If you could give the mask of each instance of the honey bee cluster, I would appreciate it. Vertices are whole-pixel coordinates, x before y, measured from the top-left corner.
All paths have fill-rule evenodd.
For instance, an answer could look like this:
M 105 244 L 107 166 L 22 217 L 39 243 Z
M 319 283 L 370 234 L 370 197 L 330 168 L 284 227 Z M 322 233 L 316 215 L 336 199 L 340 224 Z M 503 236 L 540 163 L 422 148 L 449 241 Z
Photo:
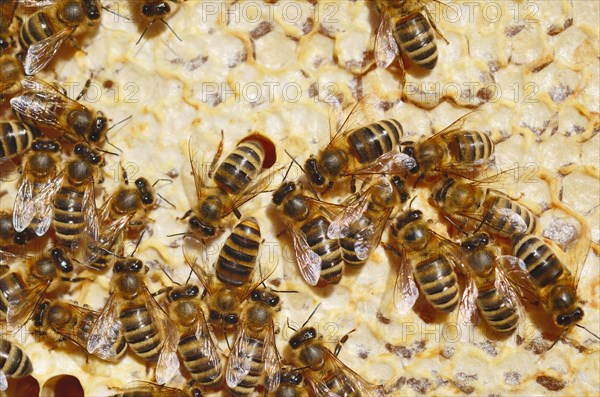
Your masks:
M 544 357 L 576 331 L 581 343 L 568 342 L 582 354 L 598 356 L 598 329 L 585 321 L 589 313 L 597 320 L 598 291 L 589 296 L 578 285 L 587 261 L 600 253 L 596 231 L 584 216 L 563 203 L 555 172 L 520 164 L 499 168 L 499 149 L 513 134 L 495 135 L 480 115 L 491 110 L 475 108 L 428 137 L 417 137 L 411 116 L 385 112 L 405 103 L 418 103 L 415 113 L 434 106 L 415 99 L 415 76 L 433 76 L 448 64 L 438 65 L 457 34 L 438 25 L 431 8 L 445 5 L 425 0 L 355 2 L 246 0 L 217 2 L 186 0 L 121 2 L 20 0 L 0 2 L 0 93 L 4 110 L 0 131 L 1 198 L 0 217 L 0 390 L 17 395 L 70 395 L 69 386 L 52 380 L 64 370 L 50 361 L 54 353 L 90 376 L 78 393 L 124 396 L 199 396 L 212 394 L 294 396 L 379 396 L 404 394 L 406 385 L 419 393 L 473 393 L 461 377 L 449 377 L 437 363 L 428 369 L 430 378 L 399 376 L 406 361 L 426 351 L 427 337 L 415 342 L 415 324 L 450 324 L 459 335 L 455 344 L 427 352 L 449 359 L 475 328 L 486 335 L 482 350 L 509 345 Z M 131 107 L 123 100 L 114 114 L 85 101 L 99 75 L 104 76 L 104 89 L 116 86 L 107 64 L 95 69 L 76 96 L 51 78 L 52 69 L 73 59 L 81 63 L 100 55 L 87 40 L 112 29 L 106 18 L 129 21 L 135 15 L 137 39 L 126 44 L 151 59 L 144 49 L 164 46 L 170 64 L 155 64 L 161 76 L 174 76 L 170 88 L 188 108 Z M 308 89 L 310 101 L 329 115 L 310 120 L 284 90 L 282 103 L 259 123 L 235 115 L 241 101 L 253 108 L 265 105 L 260 100 L 236 101 L 225 120 L 218 108 L 227 104 L 227 91 L 207 82 L 220 72 L 202 73 L 202 66 L 213 60 L 190 49 L 198 31 L 173 22 L 184 12 L 194 18 L 214 16 L 199 47 L 222 46 L 226 60 L 215 69 L 227 70 L 226 83 L 234 87 L 257 70 L 268 70 L 272 78 L 297 84 L 329 60 L 319 41 L 327 39 L 340 68 L 331 74 L 342 76 L 335 89 L 312 81 Z M 269 22 L 236 20 L 251 5 L 259 11 L 289 8 L 320 10 L 281 33 Z M 354 18 L 370 21 L 369 47 L 359 63 L 347 61 L 348 52 L 336 52 Z M 302 47 L 299 70 L 278 75 L 286 61 L 273 49 L 274 67 L 260 54 L 273 46 L 270 32 Z M 548 209 L 560 211 L 575 231 L 569 239 L 548 235 L 542 217 Z M 523 176 L 549 186 L 544 209 L 525 190 L 513 190 Z M 283 128 L 285 116 L 305 130 L 325 125 L 330 135 L 315 142 Z M 140 134 L 150 124 L 180 117 L 169 124 L 180 131 L 162 131 L 165 141 L 150 141 Z M 489 89 L 452 98 L 456 106 L 480 107 L 489 98 Z M 548 390 L 562 390 L 566 384 L 540 369 L 532 379 Z M 359 350 L 362 366 L 353 365 L 343 357 L 345 342 L 359 339 Z M 591 120 L 590 135 L 597 137 L 598 113 L 579 110 Z M 344 18 L 333 23 L 325 16 L 333 3 Z M 378 349 L 386 349 L 393 357 L 379 368 Z M 141 68 L 135 71 L 148 88 L 156 83 Z M 382 95 L 377 89 L 392 83 L 403 90 Z M 141 155 L 154 166 L 137 167 L 132 154 Z M 597 165 L 583 164 L 583 171 L 597 179 Z M 578 170 L 574 161 L 558 171 L 563 176 Z M 29 375 L 48 380 L 42 388 L 27 381 Z M 532 317 L 539 336 L 532 337 L 525 324 Z M 50 349 L 45 363 L 29 354 Z M 550 31 L 556 36 L 571 26 L 566 23 Z M 117 71 L 127 70 L 128 58 L 121 58 Z M 237 98 L 248 99 L 247 91 L 235 89 Z M 344 73 L 360 76 L 347 85 Z M 362 372 L 372 365 L 381 372 Z

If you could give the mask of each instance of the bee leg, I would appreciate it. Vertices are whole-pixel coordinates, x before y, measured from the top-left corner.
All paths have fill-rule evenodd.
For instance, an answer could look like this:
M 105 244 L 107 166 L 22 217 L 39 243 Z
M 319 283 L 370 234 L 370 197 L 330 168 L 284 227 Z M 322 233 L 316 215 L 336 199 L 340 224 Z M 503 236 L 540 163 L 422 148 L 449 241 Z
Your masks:
M 77 41 L 73 36 L 69 36 L 68 38 L 73 46 L 78 50 L 83 52 L 83 53 L 87 55 L 87 52 L 84 50 L 82 48 Z
M 356 193 L 356 176 L 354 175 L 352 175 L 351 180 L 351 192 L 352 194 Z
M 354 329 L 346 333 L 337 343 L 334 352 L 334 356 L 337 357 L 340 352 L 343 345 L 348 339 L 350 334 L 356 331 L 356 329 Z
M 216 153 L 212 160 L 208 175 L 208 176 L 211 180 L 213 176 L 217 165 L 219 160 L 222 155 L 224 147 L 224 132 L 225 131 L 221 130 L 221 139 Z
M 400 256 L 401 256 L 401 254 L 399 250 L 395 247 L 391 245 L 384 242 L 380 242 L 380 245 L 386 250 L 393 252 L 395 255 Z
M 92 75 L 91 77 L 87 80 L 78 96 L 76 97 L 76 101 L 78 101 L 87 94 L 87 92 L 91 84 Z
M 426 7 L 424 7 L 424 10 L 426 14 L 428 20 L 432 27 L 435 31 L 446 43 L 447 44 L 449 44 L 449 41 L 448 41 L 437 27 L 435 24 L 431 14 L 430 13 Z

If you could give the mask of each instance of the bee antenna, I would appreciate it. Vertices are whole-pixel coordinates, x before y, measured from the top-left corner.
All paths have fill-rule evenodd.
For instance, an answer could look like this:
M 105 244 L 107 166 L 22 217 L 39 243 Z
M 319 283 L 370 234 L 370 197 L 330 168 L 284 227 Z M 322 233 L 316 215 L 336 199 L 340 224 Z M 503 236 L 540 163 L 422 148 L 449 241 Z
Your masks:
M 229 343 L 228 337 L 226 332 L 225 331 L 223 332 L 224 338 L 225 340 L 228 348 L 231 353 L 231 347 Z
M 149 23 L 148 23 L 138 40 L 135 45 L 138 45 L 149 28 L 155 21 L 156 20 L 153 20 Z
M 176 209 L 176 206 L 173 204 L 168 200 L 158 193 L 156 193 L 157 196 L 161 198 L 161 199 L 167 203 L 174 209 Z
M 152 185 L 152 187 L 154 187 L 160 182 L 169 182 L 169 184 L 172 184 L 173 182 L 174 181 L 168 178 L 158 178 Z
M 301 329 L 305 327 L 306 325 L 310 320 L 316 312 L 320 306 L 322 304 L 320 303 L 319 303 L 312 312 L 303 324 L 301 328 Z
M 130 257 L 133 257 L 139 246 L 146 231 L 145 229 L 141 234 L 139 238 L 133 251 L 131 252 Z
M 179 41 L 183 41 L 171 27 L 163 18 L 160 18 L 160 21 L 167 26 L 167 27 L 176 37 Z
M 109 131 L 114 128 L 120 124 L 121 124 L 127 121 L 132 118 L 132 115 L 131 115 L 127 117 L 114 124 L 107 129 L 107 131 Z
M 99 147 L 97 150 L 104 153 L 116 156 L 120 156 L 119 155 L 118 153 L 111 152 L 103 149 L 99 149 Z M 121 149 L 116 148 L 119 150 Z M 114 146 L 113 144 L 112 146 Z
M 129 18 L 120 14 L 115 11 L 114 11 L 108 7 L 104 6 L 102 6 L 103 9 L 112 14 L 125 19 L 126 20 L 130 20 Z
M 273 292 L 280 293 L 299 293 L 299 291 L 293 290 L 278 290 L 272 289 Z
M 193 273 L 193 271 L 190 267 L 190 272 L 187 279 L 186 278 L 185 284 L 187 284 L 191 278 L 191 277 Z
M 184 236 L 190 236 L 193 234 L 189 232 L 181 232 L 183 233 L 180 233 L 170 234 L 165 237 L 169 237 Z
M 159 264 L 160 267 L 163 272 L 172 283 L 177 285 L 180 286 L 181 286 L 181 284 L 177 282 L 173 279 L 162 265 L 163 264 Z M 191 274 L 190 275 L 191 277 Z M 188 279 L 189 281 L 189 278 Z
M 586 331 L 590 334 L 594 336 L 596 339 L 600 340 L 600 337 L 585 327 L 579 324 L 573 324 L 576 326 Z
M 298 330 L 296 329 L 290 325 L 289 321 L 289 317 L 286 319 L 287 327 L 290 329 L 295 332 Z

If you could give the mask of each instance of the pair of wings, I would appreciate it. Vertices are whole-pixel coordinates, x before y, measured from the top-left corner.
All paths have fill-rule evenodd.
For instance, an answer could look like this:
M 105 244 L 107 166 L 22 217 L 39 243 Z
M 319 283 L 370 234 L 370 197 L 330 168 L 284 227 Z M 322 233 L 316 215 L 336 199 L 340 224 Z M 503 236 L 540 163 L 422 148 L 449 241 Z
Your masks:
M 382 176 L 378 176 L 374 183 L 354 201 L 348 205 L 334 218 L 329 227 L 327 234 L 329 238 L 335 239 L 343 238 L 349 235 L 351 228 L 356 222 L 360 221 L 368 207 L 371 199 L 377 189 L 385 191 L 382 195 L 388 195 L 393 194 L 393 187 L 387 178 Z M 368 223 L 357 232 L 354 235 L 355 242 L 354 247 L 356 255 L 359 260 L 366 260 L 378 246 L 383 232 L 394 207 L 384 209 L 380 212 L 372 219 L 368 219 Z
M 190 236 L 185 236 L 183 243 L 183 252 L 185 260 L 209 294 L 214 294 L 218 288 L 223 286 L 215 281 L 214 266 L 209 265 L 211 262 L 208 252 L 207 246 L 201 241 Z M 274 260 L 269 262 L 268 267 L 264 270 L 258 262 L 251 274 L 248 282 L 240 288 L 236 288 L 235 291 L 238 295 L 241 301 L 245 300 L 253 290 L 270 277 L 277 267 L 278 261 Z
M 252 199 L 267 189 L 274 179 L 275 173 L 279 172 L 283 168 L 276 168 L 262 173 L 245 187 L 235 194 L 228 195 L 221 214 L 222 218 L 226 217 L 239 207 Z M 198 203 L 210 192 L 217 188 L 211 188 L 206 185 L 204 172 L 206 171 L 204 166 L 205 164 L 199 154 L 199 150 L 194 150 L 194 139 L 190 138 L 188 142 L 188 152 L 191 169 L 195 185 L 196 192 Z
M 176 374 L 179 368 L 179 361 L 177 355 L 177 348 L 179 341 L 179 335 L 175 325 L 161 306 L 157 303 L 143 283 L 138 298 L 146 307 L 154 325 L 163 335 L 164 339 L 155 372 L 156 381 L 160 384 L 168 383 Z M 119 318 L 120 314 L 121 298 L 118 292 L 113 292 L 98 317 L 91 330 L 87 344 L 87 351 L 106 360 L 114 356 L 113 342 L 117 339 L 118 333 L 122 331 L 123 327 Z
M 186 395 L 184 391 L 180 389 L 166 386 L 151 382 L 138 380 L 140 381 L 129 382 L 125 388 L 119 388 L 119 396 L 124 395 L 134 395 L 153 396 L 157 395 L 163 397 L 181 397 Z
M 13 111 L 20 115 L 21 119 L 28 120 L 32 120 L 31 124 L 37 124 L 46 126 L 64 133 L 75 133 L 70 126 L 62 122 L 63 114 L 67 114 L 73 111 L 86 112 L 91 112 L 88 108 L 60 92 L 53 86 L 33 76 L 26 76 L 21 82 L 22 89 L 23 93 L 28 95 L 21 95 L 11 98 L 10 103 Z M 28 94 L 35 93 L 35 97 Z
M 15 199 L 13 211 L 13 223 L 14 227 L 17 232 L 22 232 L 30 225 L 32 221 L 36 220 L 36 224 L 33 229 L 37 236 L 43 236 L 48 230 L 52 222 L 54 197 L 63 185 L 64 175 L 63 171 L 50 176 L 49 180 L 40 188 L 37 194 L 34 194 L 35 184 L 27 175 L 28 164 L 26 158 L 24 165 L 25 174 L 20 185 Z
M 229 356 L 226 369 L 226 380 L 228 387 L 233 388 L 240 384 L 250 372 L 254 359 L 251 352 L 256 348 L 254 343 L 249 340 L 250 335 L 245 322 L 242 322 L 238 330 L 234 344 Z M 261 359 L 263 363 L 263 368 L 265 376 L 265 389 L 270 392 L 274 391 L 279 387 L 280 381 L 280 371 L 281 361 L 277 349 L 275 341 L 274 325 L 272 321 L 263 332 L 262 339 L 263 349 Z
M 323 350 L 325 357 L 326 367 L 330 368 L 329 373 L 335 375 L 337 379 L 351 390 L 351 395 L 357 395 L 365 397 L 383 397 L 385 394 L 381 386 L 371 384 L 339 360 L 332 352 L 325 348 Z M 343 397 L 348 395 L 347 393 L 341 394 L 337 393 L 329 388 L 325 380 L 319 377 L 312 370 L 308 369 L 303 371 L 305 381 L 313 391 L 316 396 L 337 397 Z
M 41 281 L 30 284 L 25 288 L 19 289 L 13 294 L 7 298 L 6 324 L 15 332 L 23 327 L 31 317 L 36 307 L 40 303 L 44 296 L 45 291 L 50 287 L 51 280 L 46 281 Z

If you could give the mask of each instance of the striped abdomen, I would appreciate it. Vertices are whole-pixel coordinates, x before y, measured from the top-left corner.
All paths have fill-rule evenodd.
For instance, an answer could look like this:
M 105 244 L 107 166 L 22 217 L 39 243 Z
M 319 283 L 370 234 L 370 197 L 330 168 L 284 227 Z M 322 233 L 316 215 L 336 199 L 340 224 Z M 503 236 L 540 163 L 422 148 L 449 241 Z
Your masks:
M 153 322 L 149 312 L 145 304 L 134 301 L 122 308 L 119 317 L 121 321 L 127 343 L 132 350 L 139 356 L 148 361 L 157 361 L 160 354 L 162 345 L 164 341 L 164 335 Z
M 566 270 L 548 245 L 541 239 L 533 235 L 518 235 L 513 237 L 512 242 L 513 254 L 524 262 L 528 273 L 532 279 L 535 285 L 541 288 L 555 283 L 563 274 Z
M 75 331 L 76 338 L 79 342 L 81 346 L 86 346 L 92 328 L 97 320 L 98 316 L 94 311 L 90 311 L 90 313 L 83 318 L 75 318 L 75 322 L 72 327 Z M 127 344 L 123 332 L 118 332 L 115 339 L 111 341 L 111 351 L 115 353 L 111 360 L 118 360 L 125 355 L 127 348 Z
M 516 234 L 529 233 L 533 233 L 537 227 L 537 218 L 525 207 L 515 202 L 502 194 L 488 190 L 486 199 L 482 207 L 483 222 L 487 225 L 490 232 L 505 237 L 510 237 Z
M 46 109 L 49 105 L 48 100 L 45 96 L 47 94 L 34 91 L 28 91 L 20 93 L 20 97 L 24 103 L 36 104 L 33 106 L 29 106 L 28 108 L 13 112 L 20 121 L 28 125 L 38 127 L 47 127 L 49 123 L 44 122 L 44 118 L 39 117 L 36 112 L 40 109 L 44 109 L 49 112 L 54 112 L 50 109 Z
M 485 134 L 481 132 L 468 130 L 466 131 L 458 130 L 448 134 L 444 139 L 446 140 L 450 157 L 449 162 L 472 163 L 490 158 L 494 151 L 494 145 L 490 138 Z
M 348 135 L 348 140 L 350 151 L 361 164 L 367 164 L 375 161 L 381 156 L 391 151 L 397 147 L 403 135 L 403 130 L 401 124 L 397 121 L 393 119 L 385 119 L 356 129 Z
M 190 373 L 193 380 L 207 387 L 218 385 L 221 381 L 223 369 L 220 360 L 217 366 L 212 366 L 207 356 L 202 353 L 202 345 L 204 341 L 198 339 L 195 334 L 181 336 L 178 347 L 178 351 L 182 358 L 185 366 Z
M 6 377 L 10 377 L 14 378 L 27 376 L 33 371 L 32 364 L 28 356 L 24 353 L 22 349 L 10 342 L 0 338 L 0 371 L 2 371 Z
M 329 283 L 338 283 L 341 278 L 344 264 L 342 260 L 340 245 L 338 239 L 328 239 L 327 233 L 330 223 L 324 216 L 319 216 L 307 221 L 301 228 L 302 233 L 304 233 L 309 246 L 321 259 L 321 271 L 320 278 Z
M 84 193 L 71 186 L 63 186 L 56 195 L 54 201 L 53 225 L 55 230 L 57 239 L 62 246 L 71 249 L 77 248 L 80 238 L 86 226 L 84 218 L 83 207 Z
M 361 397 L 360 389 L 356 385 L 352 384 L 350 378 L 344 375 L 340 376 L 340 373 L 329 373 L 323 380 L 329 390 L 331 390 L 332 394 L 336 396 L 353 397 Z
M 364 231 L 371 223 L 369 217 L 371 214 L 367 211 L 355 224 L 351 225 L 349 234 L 339 239 L 340 246 L 343 260 L 346 265 L 353 267 L 359 267 L 365 264 L 368 258 L 363 259 L 359 259 L 356 252 L 356 244 L 359 238 Z M 384 212 L 384 209 L 380 210 Z
M 394 28 L 393 35 L 398 45 L 407 58 L 422 68 L 430 70 L 434 68 L 438 60 L 437 47 L 432 28 L 428 20 L 420 12 L 398 22 Z
M 25 282 L 19 274 L 14 272 L 10 272 L 2 277 L 0 280 L 0 320 L 5 321 L 8 307 L 9 300 L 13 299 L 21 295 L 26 286 Z
M 255 140 L 249 140 L 240 143 L 235 149 L 218 167 L 213 178 L 216 184 L 221 190 L 231 194 L 235 194 L 241 191 L 249 185 L 251 181 L 257 177 L 261 172 L 265 156 L 265 151 L 261 143 Z
M 0 160 L 7 158 L 12 158 L 18 156 L 31 147 L 32 141 L 42 135 L 40 131 L 37 128 L 31 127 L 19 121 L 4 121 L 0 123 Z
M 260 228 L 255 218 L 245 218 L 236 225 L 231 234 L 226 240 L 218 258 L 216 266 L 216 274 L 218 279 L 222 282 L 233 287 L 238 287 L 244 285 L 249 281 L 257 259 L 261 242 L 261 235 Z
M 259 382 L 264 370 L 264 362 L 262 359 L 264 348 L 263 340 L 248 336 L 245 340 L 241 342 L 247 346 L 246 354 L 248 362 L 250 363 L 250 370 L 241 382 L 235 388 L 228 388 L 233 396 L 247 396 L 252 393 Z
M 503 294 L 494 287 L 487 289 L 479 289 L 476 304 L 482 316 L 490 327 L 492 329 L 500 333 L 510 333 L 514 331 L 518 324 L 518 314 L 516 308 L 509 305 Z
M 33 14 L 25 21 L 21 27 L 19 35 L 19 41 L 22 49 L 26 50 L 32 45 L 54 35 L 63 28 L 62 24 L 55 19 L 49 17 L 47 11 L 41 10 Z
M 415 279 L 426 298 L 436 310 L 447 312 L 451 312 L 455 310 L 459 301 L 459 293 L 457 281 L 457 277 L 451 264 L 444 256 L 438 256 L 426 260 L 419 263 L 414 266 Z

